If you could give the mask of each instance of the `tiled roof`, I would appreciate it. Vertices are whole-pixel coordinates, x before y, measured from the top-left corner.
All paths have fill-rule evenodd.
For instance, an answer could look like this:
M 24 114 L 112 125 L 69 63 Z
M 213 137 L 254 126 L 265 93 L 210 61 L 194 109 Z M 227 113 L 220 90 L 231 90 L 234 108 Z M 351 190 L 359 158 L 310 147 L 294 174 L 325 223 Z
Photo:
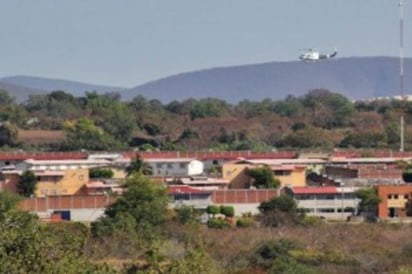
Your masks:
M 31 159 L 40 160 L 64 160 L 83 159 L 87 159 L 88 155 L 86 152 L 0 152 L 0 161 L 15 161 Z

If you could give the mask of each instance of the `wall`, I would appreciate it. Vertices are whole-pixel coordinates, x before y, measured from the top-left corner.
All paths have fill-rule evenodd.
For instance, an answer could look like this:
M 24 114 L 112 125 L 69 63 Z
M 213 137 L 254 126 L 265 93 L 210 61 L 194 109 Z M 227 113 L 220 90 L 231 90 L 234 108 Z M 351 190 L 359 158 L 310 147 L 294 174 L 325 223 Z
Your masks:
M 290 187 L 306 186 L 306 174 L 305 170 L 306 168 L 302 166 L 295 166 L 293 170 L 292 169 L 290 175 L 280 176 L 279 175 L 275 176 L 275 177 L 279 179 L 281 183 L 281 187 L 292 186 Z
M 240 204 L 255 203 L 259 203 L 270 200 L 272 198 L 278 195 L 279 190 L 273 189 L 256 190 L 242 189 L 229 189 L 227 190 L 217 190 L 212 192 L 212 202 L 216 204 Z
M 405 208 L 406 208 L 406 204 L 408 200 L 412 199 L 412 184 L 396 184 L 394 185 L 381 185 L 377 186 L 378 194 L 381 200 L 381 202 L 378 207 L 378 218 L 389 218 L 388 212 L 389 213 L 390 208 L 394 208 L 398 217 L 405 217 L 407 212 Z M 397 194 L 397 197 L 393 196 Z
M 77 169 L 73 170 L 65 170 L 64 176 L 59 178 L 57 182 L 51 181 L 38 181 L 36 187 L 35 195 L 38 197 L 43 197 L 47 195 L 72 195 L 81 192 L 82 187 L 89 181 L 89 173 L 88 169 Z
M 229 181 L 229 188 L 249 188 L 250 186 L 250 178 L 245 173 L 247 167 L 252 167 L 251 165 L 243 164 L 239 164 L 227 163 L 229 164 L 224 164 L 222 167 L 222 178 Z

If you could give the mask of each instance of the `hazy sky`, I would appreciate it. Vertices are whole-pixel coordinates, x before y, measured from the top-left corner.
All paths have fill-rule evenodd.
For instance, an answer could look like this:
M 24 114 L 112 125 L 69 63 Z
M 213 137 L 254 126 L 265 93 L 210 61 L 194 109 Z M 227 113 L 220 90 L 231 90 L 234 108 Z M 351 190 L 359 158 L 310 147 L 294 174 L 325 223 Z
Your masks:
M 277 61 L 297 60 L 299 49 L 312 47 L 322 51 L 332 51 L 336 46 L 340 57 L 365 56 L 399 56 L 399 13 L 398 0 L 201 0 L 27 0 L 0 0 L 0 77 L 15 75 L 28 75 L 80 81 L 90 83 L 131 87 L 156 79 L 188 71 L 217 67 Z M 412 56 L 412 0 L 404 0 L 405 27 L 404 32 L 405 56 Z

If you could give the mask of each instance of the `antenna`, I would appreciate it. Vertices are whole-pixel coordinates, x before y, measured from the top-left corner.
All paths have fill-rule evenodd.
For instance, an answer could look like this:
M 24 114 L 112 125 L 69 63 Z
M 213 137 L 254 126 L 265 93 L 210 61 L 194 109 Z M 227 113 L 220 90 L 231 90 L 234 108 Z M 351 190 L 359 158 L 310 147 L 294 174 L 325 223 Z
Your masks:
M 400 85 L 401 107 L 400 128 L 400 151 L 403 152 L 404 150 L 404 111 L 403 107 L 404 103 L 404 93 L 403 88 L 404 90 L 404 86 L 403 79 L 404 81 L 403 56 L 403 33 L 404 29 L 403 18 L 404 17 L 403 10 L 403 0 L 399 0 L 399 4 L 398 4 L 400 11 L 400 26 L 399 24 L 400 30 Z

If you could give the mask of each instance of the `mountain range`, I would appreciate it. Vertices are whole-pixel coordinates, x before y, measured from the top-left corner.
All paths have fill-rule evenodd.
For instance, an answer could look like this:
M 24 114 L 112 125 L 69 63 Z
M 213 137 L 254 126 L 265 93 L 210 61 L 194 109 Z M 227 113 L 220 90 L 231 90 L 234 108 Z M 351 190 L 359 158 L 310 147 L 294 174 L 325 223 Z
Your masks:
M 130 88 L 114 87 L 88 84 L 79 82 L 24 76 L 5 77 L 0 79 L 0 89 L 5 89 L 15 96 L 18 101 L 24 100 L 30 94 L 47 93 L 54 90 L 63 90 L 77 96 L 84 95 L 84 91 L 91 91 L 104 92 L 115 91 L 119 92 L 124 100 L 130 100 L 136 96 L 141 95 L 148 99 L 157 99 L 164 103 L 191 98 L 197 99 L 210 97 L 217 98 L 233 103 L 246 99 L 254 101 L 259 101 L 266 98 L 277 99 L 283 99 L 289 95 L 300 96 L 312 89 L 323 88 L 343 95 L 350 99 L 357 100 L 400 95 L 399 58 L 391 57 L 350 57 L 314 62 L 293 61 L 289 62 L 271 62 L 259 64 L 214 68 L 182 73 L 163 78 Z M 412 86 L 412 78 L 408 76 L 408 72 L 412 70 L 412 58 L 404 58 L 404 76 L 404 91 L 406 95 Z

